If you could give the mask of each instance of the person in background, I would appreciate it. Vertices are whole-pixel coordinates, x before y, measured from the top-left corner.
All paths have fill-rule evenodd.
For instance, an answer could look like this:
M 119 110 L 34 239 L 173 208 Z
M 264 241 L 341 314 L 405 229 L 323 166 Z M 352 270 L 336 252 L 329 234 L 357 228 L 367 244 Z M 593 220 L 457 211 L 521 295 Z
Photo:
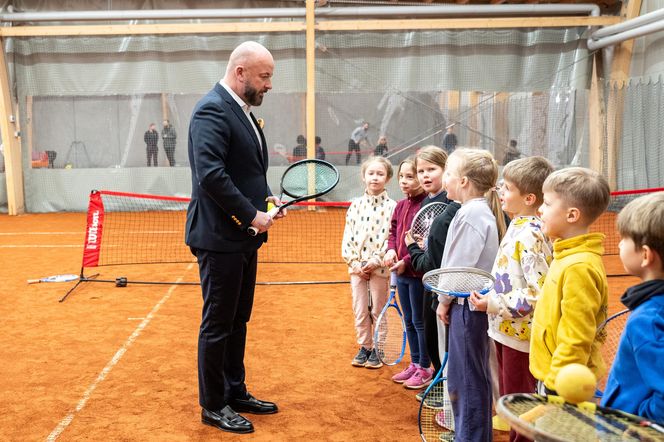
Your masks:
M 315 146 L 316 158 L 320 160 L 325 160 L 326 156 L 324 148 L 321 145 L 321 137 L 317 136 L 315 138 Z
M 387 156 L 388 151 L 387 140 L 386 136 L 382 135 L 381 135 L 376 146 L 374 151 L 374 155 L 379 156 Z
M 361 160 L 360 143 L 369 144 L 368 138 L 369 122 L 364 122 L 361 126 L 357 127 L 352 133 L 348 143 L 348 152 L 346 156 L 346 165 L 348 165 L 353 152 L 355 152 L 356 156 L 356 162 L 359 166 Z
M 446 133 L 443 138 L 443 147 L 446 151 L 448 155 L 454 152 L 457 146 L 458 142 L 457 136 L 453 131 L 453 126 L 447 127 Z
M 293 163 L 301 160 L 306 159 L 307 155 L 306 138 L 300 134 L 296 139 L 297 145 L 293 149 L 291 159 L 291 163 Z
M 517 141 L 513 139 L 510 139 L 508 148 L 505 151 L 503 161 L 503 166 L 506 166 L 510 162 L 520 158 L 522 154 L 517 148 Z
M 156 129 L 156 125 L 153 123 L 151 123 L 148 130 L 144 134 L 144 142 L 146 143 L 147 163 L 148 168 L 152 165 L 157 168 L 158 164 L 158 143 L 159 135 Z
M 174 151 L 175 153 L 177 134 L 175 130 L 168 120 L 163 120 L 163 128 L 161 133 L 163 142 L 164 150 L 168 159 L 170 167 L 175 167 Z

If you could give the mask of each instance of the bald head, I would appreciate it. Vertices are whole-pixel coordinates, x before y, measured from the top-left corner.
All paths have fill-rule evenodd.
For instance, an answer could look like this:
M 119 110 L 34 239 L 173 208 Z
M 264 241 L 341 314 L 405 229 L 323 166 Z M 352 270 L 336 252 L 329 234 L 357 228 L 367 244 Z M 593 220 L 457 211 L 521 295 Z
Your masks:
M 272 55 L 265 47 L 258 43 L 253 41 L 248 41 L 242 43 L 233 50 L 230 56 L 225 75 L 224 82 L 248 104 L 255 106 L 262 104 L 263 95 L 272 88 L 271 81 L 274 68 L 274 61 Z

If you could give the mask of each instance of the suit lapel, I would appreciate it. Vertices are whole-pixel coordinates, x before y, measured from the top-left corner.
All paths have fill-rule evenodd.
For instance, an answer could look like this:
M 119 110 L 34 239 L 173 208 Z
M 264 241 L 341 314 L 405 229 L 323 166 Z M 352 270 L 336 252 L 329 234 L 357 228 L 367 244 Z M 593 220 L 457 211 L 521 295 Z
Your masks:
M 250 111 L 250 116 L 254 124 L 257 129 L 261 139 L 261 144 L 260 142 L 263 164 L 265 170 L 268 166 L 267 161 L 268 155 L 266 141 L 262 129 L 253 115 Z
M 231 108 L 238 118 L 242 123 L 254 142 L 257 151 L 262 154 L 260 160 L 266 170 L 266 164 L 267 154 L 264 137 L 262 131 L 255 120 L 254 121 L 261 137 L 262 143 L 260 143 L 252 126 L 243 110 L 239 105 L 227 91 L 224 87 L 217 83 L 214 87 L 231 106 Z

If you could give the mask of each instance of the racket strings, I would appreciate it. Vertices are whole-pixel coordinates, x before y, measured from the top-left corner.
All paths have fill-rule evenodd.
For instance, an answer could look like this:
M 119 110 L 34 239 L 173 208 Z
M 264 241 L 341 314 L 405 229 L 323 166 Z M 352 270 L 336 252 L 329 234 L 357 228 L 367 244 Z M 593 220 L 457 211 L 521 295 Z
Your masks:
M 429 235 L 431 227 L 436 217 L 443 213 L 448 204 L 443 203 L 432 203 L 422 208 L 415 216 L 412 222 L 411 229 L 411 233 L 416 239 L 418 238 L 424 240 L 424 250 L 427 244 L 426 240 Z
M 419 420 L 421 437 L 426 441 L 454 440 L 454 422 L 453 418 L 452 407 L 447 390 L 447 383 L 445 378 L 440 378 L 428 391 L 424 396 L 420 408 Z
M 330 189 L 335 186 L 338 180 L 338 173 L 336 169 L 324 163 L 312 162 L 304 162 L 290 168 L 285 174 L 282 179 L 282 191 L 293 198 L 298 198 L 304 196 L 325 193 Z
M 615 315 L 610 318 L 599 328 L 598 333 L 599 339 L 603 341 L 600 350 L 603 359 L 607 370 L 606 374 L 600 380 L 597 387 L 603 392 L 608 378 L 608 373 L 616 356 L 622 334 L 629 316 L 629 309 Z
M 489 289 L 493 287 L 493 280 L 486 276 L 481 274 L 466 272 L 439 272 L 425 275 L 423 283 L 436 292 L 449 293 L 469 293 L 475 291 L 481 292 Z
M 381 361 L 387 365 L 393 365 L 399 361 L 403 356 L 405 348 L 405 343 L 404 328 L 402 319 L 395 307 L 389 306 L 381 316 L 378 322 L 376 330 L 376 350 Z
M 617 414 L 610 414 L 604 413 L 599 410 L 595 412 L 567 404 L 561 405 L 548 404 L 538 400 L 515 399 L 503 404 L 511 415 L 520 419 L 527 419 L 531 428 L 535 433 L 528 436 L 537 438 L 538 435 L 545 435 L 554 440 L 585 441 L 591 440 L 604 442 L 650 440 L 661 440 L 662 435 L 650 428 L 640 426 Z

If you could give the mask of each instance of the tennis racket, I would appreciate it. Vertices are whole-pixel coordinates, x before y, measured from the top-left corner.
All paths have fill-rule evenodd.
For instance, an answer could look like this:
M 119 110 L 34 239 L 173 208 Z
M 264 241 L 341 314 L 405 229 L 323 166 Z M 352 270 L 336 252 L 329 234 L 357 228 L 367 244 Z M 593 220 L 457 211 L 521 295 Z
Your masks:
M 623 331 L 630 313 L 630 309 L 626 309 L 607 318 L 598 328 L 597 334 L 600 336 L 604 335 L 604 341 L 600 350 L 608 372 L 599 380 L 597 396 L 601 397 L 602 392 L 605 388 L 609 372 L 615 358 Z
M 282 176 L 280 185 L 281 189 L 281 195 L 279 199 L 282 200 L 285 195 L 293 199 L 280 206 L 271 209 L 267 212 L 272 219 L 281 211 L 291 205 L 298 202 L 318 197 L 328 193 L 336 186 L 339 180 L 339 172 L 333 165 L 326 161 L 314 159 L 305 159 L 292 164 L 287 168 Z M 255 236 L 259 233 L 257 228 L 251 226 L 246 230 L 250 235 Z
M 664 428 L 660 425 L 637 416 L 617 410 L 599 406 L 589 402 L 574 405 L 567 403 L 559 396 L 544 396 L 523 393 L 507 395 L 500 398 L 497 404 L 497 412 L 507 420 L 515 431 L 533 440 L 549 442 L 578 441 L 596 441 L 600 442 L 615 441 L 664 441 Z
M 447 390 L 447 378 L 443 375 L 448 359 L 449 326 L 445 325 L 445 351 L 442 362 L 441 367 L 436 374 L 432 382 L 425 391 L 420 406 L 418 416 L 418 423 L 421 437 L 424 442 L 446 440 L 452 441 L 454 438 L 454 423 L 452 407 Z
M 446 268 L 436 269 L 428 272 L 424 275 L 422 280 L 425 288 L 433 293 L 456 297 L 467 298 L 471 293 L 475 291 L 483 295 L 493 288 L 495 278 L 489 273 L 480 269 L 464 267 L 450 267 Z
M 422 243 L 422 249 L 427 250 L 427 241 L 431 226 L 435 218 L 443 212 L 447 206 L 447 203 L 435 202 L 422 207 L 415 215 L 411 225 L 410 232 L 415 240 Z
M 370 278 L 366 280 L 366 288 L 368 299 L 368 308 L 370 323 L 373 324 L 373 315 L 372 317 L 373 303 L 371 293 L 370 282 Z M 361 263 L 361 267 L 364 268 L 364 267 L 367 263 L 367 261 L 362 261 Z
M 63 282 L 67 282 L 77 280 L 81 277 L 79 275 L 71 274 L 60 274 L 62 275 L 57 275 L 36 279 L 31 279 L 27 280 L 28 284 L 40 283 Z
M 406 331 L 402 313 L 396 298 L 396 274 L 392 271 L 390 282 L 390 296 L 388 301 L 382 310 L 378 318 L 374 338 L 374 343 L 379 359 L 386 365 L 394 365 L 400 362 L 403 358 L 405 352 L 406 342 Z

